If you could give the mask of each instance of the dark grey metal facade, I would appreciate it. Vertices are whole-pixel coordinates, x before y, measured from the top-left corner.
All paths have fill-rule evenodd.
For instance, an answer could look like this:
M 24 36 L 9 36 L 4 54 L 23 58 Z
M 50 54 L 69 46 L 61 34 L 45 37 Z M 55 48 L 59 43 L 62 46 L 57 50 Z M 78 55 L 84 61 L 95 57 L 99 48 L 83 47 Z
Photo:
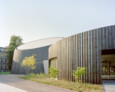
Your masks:
M 48 50 L 49 46 L 45 46 L 47 47 L 35 48 L 37 49 L 23 50 L 18 50 L 16 49 L 14 53 L 14 55 L 12 67 L 12 73 L 19 74 L 25 74 L 26 73 L 26 69 L 25 71 L 24 67 L 21 66 L 22 60 L 26 57 L 28 57 L 32 55 L 36 55 L 35 58 L 37 62 L 36 65 L 36 69 L 32 71 L 35 73 L 44 73 L 43 59 L 44 60 L 48 60 Z M 30 72 L 32 72 L 31 70 Z

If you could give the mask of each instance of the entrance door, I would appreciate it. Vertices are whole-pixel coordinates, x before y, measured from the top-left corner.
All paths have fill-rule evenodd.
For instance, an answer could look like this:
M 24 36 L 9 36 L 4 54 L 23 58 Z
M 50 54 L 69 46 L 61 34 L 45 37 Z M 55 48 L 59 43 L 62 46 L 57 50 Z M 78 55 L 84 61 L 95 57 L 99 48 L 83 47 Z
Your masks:
M 115 79 L 115 55 L 102 55 L 102 79 Z

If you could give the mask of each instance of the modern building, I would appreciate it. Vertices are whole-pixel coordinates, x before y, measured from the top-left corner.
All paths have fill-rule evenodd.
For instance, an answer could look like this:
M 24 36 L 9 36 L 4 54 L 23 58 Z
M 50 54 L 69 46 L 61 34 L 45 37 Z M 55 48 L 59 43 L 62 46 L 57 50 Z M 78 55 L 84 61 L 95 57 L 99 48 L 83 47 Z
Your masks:
M 0 72 L 4 72 L 8 71 L 8 66 L 7 53 L 7 48 L 0 47 Z
M 13 58 L 12 69 L 12 73 L 19 74 L 25 74 L 27 70 L 23 67 L 21 66 L 22 62 L 25 57 L 28 57 L 32 55 L 35 55 L 35 58 L 37 62 L 36 65 L 36 69 L 32 70 L 34 71 L 29 71 L 31 74 L 31 72 L 38 73 L 48 73 L 48 64 L 49 66 L 48 61 L 48 50 L 51 45 L 56 42 L 62 39 L 62 37 L 53 37 L 55 38 L 50 38 L 38 40 L 26 43 L 21 45 L 15 49 Z
M 82 81 L 82 82 L 98 84 L 102 82 L 102 79 L 115 79 L 115 25 L 111 26 L 109 26 L 95 29 L 80 33 L 76 34 L 66 38 L 61 39 L 63 40 L 58 41 L 49 47 L 49 65 L 52 66 L 56 67 L 59 71 L 58 78 L 70 81 L 75 81 L 75 77 L 73 76 L 72 71 L 73 70 L 77 69 L 77 67 L 85 67 L 86 69 L 86 74 L 83 75 L 81 79 Z

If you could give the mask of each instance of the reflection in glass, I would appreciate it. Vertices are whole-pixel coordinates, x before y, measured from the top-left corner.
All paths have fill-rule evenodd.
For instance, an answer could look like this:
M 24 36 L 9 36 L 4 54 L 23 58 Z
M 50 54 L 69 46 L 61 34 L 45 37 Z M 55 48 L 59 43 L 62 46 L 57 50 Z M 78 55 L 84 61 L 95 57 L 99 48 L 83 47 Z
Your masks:
M 115 79 L 115 55 L 103 55 L 102 58 L 102 77 L 108 79 Z

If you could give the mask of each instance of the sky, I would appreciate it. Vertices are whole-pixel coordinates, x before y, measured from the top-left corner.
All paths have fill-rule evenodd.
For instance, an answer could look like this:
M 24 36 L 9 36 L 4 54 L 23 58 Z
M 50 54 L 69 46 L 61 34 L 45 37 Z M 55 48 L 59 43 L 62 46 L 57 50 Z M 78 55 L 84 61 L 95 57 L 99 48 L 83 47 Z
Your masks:
M 44 38 L 53 37 L 67 37 L 72 35 L 75 34 L 93 29 L 106 26 L 113 25 L 115 24 L 115 0 L 0 0 L 0 47 L 3 47 L 8 46 L 8 45 L 10 41 L 10 37 L 13 35 L 21 36 L 23 40 L 23 43 Z

